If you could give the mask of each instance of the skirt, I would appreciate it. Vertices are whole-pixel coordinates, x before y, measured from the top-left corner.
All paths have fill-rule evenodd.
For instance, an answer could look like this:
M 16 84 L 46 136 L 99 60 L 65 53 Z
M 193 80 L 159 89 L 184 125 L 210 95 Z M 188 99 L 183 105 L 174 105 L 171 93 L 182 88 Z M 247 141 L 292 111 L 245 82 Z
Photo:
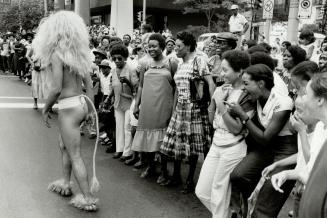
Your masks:
M 205 149 L 208 149 L 211 143 L 211 127 L 209 123 L 208 112 L 206 107 L 200 107 L 197 104 L 188 102 L 177 102 L 177 104 L 170 121 L 160 149 L 162 153 L 175 158 L 176 159 L 182 159 L 189 156 L 198 155 L 204 154 Z
M 42 99 L 45 97 L 43 87 L 43 83 L 41 75 L 41 72 L 38 72 L 34 70 L 32 70 L 32 96 L 33 98 Z

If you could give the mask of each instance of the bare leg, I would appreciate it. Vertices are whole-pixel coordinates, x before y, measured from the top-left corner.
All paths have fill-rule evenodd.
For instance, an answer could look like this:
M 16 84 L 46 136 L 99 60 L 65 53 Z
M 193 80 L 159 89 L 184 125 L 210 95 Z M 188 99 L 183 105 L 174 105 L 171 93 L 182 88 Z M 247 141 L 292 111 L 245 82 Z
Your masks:
M 93 197 L 90 191 L 87 172 L 84 162 L 81 156 L 81 146 L 80 125 L 86 114 L 87 109 L 82 107 L 77 107 L 61 110 L 58 117 L 60 130 L 63 142 L 68 153 L 72 164 L 72 169 L 83 196 L 80 196 L 73 199 L 71 203 L 76 207 L 80 209 L 88 210 L 88 211 L 97 209 L 95 203 L 96 201 Z
M 34 98 L 34 104 L 33 109 L 37 110 L 38 109 L 37 98 Z
M 57 180 L 49 184 L 48 189 L 61 195 L 62 196 L 67 197 L 72 195 L 72 191 L 71 187 L 72 183 L 70 181 L 72 167 L 70 158 L 64 145 L 62 141 L 61 135 L 59 135 L 59 146 L 62 154 L 63 174 L 63 178 L 59 180 Z

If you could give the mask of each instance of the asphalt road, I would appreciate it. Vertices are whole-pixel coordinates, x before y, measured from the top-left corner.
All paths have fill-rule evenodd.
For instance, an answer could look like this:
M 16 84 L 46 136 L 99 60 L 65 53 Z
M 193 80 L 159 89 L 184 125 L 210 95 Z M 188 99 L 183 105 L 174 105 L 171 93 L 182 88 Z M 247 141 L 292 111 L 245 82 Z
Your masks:
M 97 158 L 97 172 L 102 188 L 97 196 L 100 200 L 100 208 L 98 212 L 92 213 L 82 212 L 67 204 L 71 198 L 63 198 L 47 191 L 48 184 L 61 176 L 60 154 L 57 141 L 58 131 L 55 115 L 52 120 L 52 128 L 48 129 L 43 125 L 40 110 L 36 111 L 31 108 L 33 104 L 30 87 L 15 77 L 5 77 L 0 74 L 0 144 L 1 148 L 0 157 L 0 185 L 1 189 L 0 200 L 0 218 L 42 218 L 99 217 L 103 218 L 120 217 L 125 218 L 170 217 L 174 218 L 193 217 L 210 217 L 209 213 L 193 194 L 183 195 L 179 192 L 180 188 L 165 188 L 158 186 L 155 182 L 155 178 L 146 180 L 139 178 L 140 172 L 134 172 L 131 168 L 112 158 L 111 154 L 105 154 L 103 145 L 99 147 Z M 90 173 L 91 171 L 91 156 L 93 149 L 93 141 L 83 136 L 82 151 Z M 78 193 L 76 184 L 73 192 Z

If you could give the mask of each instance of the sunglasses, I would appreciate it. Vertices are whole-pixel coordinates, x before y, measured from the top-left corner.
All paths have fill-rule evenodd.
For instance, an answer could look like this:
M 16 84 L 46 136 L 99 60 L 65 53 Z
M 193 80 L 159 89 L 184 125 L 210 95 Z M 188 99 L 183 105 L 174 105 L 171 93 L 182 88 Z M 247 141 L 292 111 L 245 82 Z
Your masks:
M 115 61 L 123 61 L 123 58 L 121 57 L 112 57 L 112 60 Z

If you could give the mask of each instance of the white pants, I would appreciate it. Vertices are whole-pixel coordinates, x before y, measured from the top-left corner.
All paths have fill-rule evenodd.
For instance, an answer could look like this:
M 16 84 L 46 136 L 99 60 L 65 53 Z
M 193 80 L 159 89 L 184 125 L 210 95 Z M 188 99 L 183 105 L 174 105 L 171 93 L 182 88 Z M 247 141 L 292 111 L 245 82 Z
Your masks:
M 132 139 L 131 133 L 130 118 L 130 110 L 122 111 L 118 109 L 115 109 L 116 132 L 116 152 L 123 152 L 123 156 L 130 156 L 132 153 L 131 149 Z
M 226 148 L 217 146 L 213 144 L 203 164 L 198 181 L 195 192 L 197 196 L 200 200 L 207 208 L 212 214 L 214 218 L 229 218 L 231 214 L 229 208 L 231 195 L 231 191 L 230 174 L 240 161 L 245 157 L 247 148 L 245 141 L 244 140 L 238 144 L 231 147 Z

